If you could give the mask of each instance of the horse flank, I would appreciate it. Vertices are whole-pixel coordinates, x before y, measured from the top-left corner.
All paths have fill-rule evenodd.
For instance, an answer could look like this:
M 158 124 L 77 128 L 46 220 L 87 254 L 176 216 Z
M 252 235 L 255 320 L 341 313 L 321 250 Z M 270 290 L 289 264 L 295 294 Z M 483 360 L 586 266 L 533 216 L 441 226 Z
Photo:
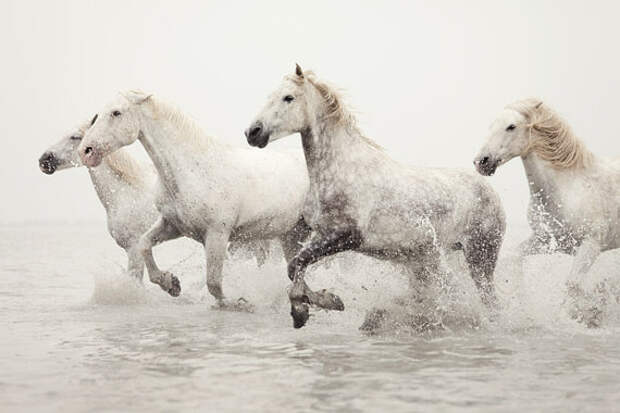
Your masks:
M 542 159 L 549 162 L 557 169 L 582 169 L 591 166 L 593 155 L 579 138 L 575 136 L 571 128 L 560 116 L 541 101 L 536 99 L 525 99 L 510 104 L 506 108 L 514 110 L 523 115 L 528 121 L 528 127 L 530 131 L 530 141 L 528 147 L 524 153 L 534 152 Z
M 303 83 L 304 78 L 314 86 L 324 100 L 327 108 L 326 113 L 323 119 L 329 126 L 338 127 L 342 127 L 353 135 L 357 135 L 359 138 L 370 146 L 378 150 L 383 150 L 383 147 L 364 135 L 358 127 L 356 118 L 352 111 L 346 106 L 340 93 L 326 83 L 318 80 L 313 71 L 305 71 L 303 77 L 295 76 L 290 76 L 289 79 L 298 84 Z

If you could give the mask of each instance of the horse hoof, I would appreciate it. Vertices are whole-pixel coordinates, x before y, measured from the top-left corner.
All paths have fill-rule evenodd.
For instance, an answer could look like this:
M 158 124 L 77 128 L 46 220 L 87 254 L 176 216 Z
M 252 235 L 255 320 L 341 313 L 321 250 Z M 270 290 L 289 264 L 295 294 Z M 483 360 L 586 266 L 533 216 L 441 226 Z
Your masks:
M 181 291 L 181 286 L 180 282 L 178 278 L 172 274 L 168 272 L 165 272 L 164 275 L 166 277 L 170 276 L 170 287 L 164 290 L 167 292 L 167 293 L 174 297 L 178 297 L 180 295 Z
M 221 300 L 213 307 L 216 309 L 225 311 L 253 313 L 256 308 L 244 298 L 242 297 L 235 301 Z
M 295 329 L 302 328 L 306 323 L 309 318 L 309 306 L 303 302 L 298 304 L 292 304 L 291 309 L 291 313 L 290 313 L 293 318 L 294 323 L 293 325 Z

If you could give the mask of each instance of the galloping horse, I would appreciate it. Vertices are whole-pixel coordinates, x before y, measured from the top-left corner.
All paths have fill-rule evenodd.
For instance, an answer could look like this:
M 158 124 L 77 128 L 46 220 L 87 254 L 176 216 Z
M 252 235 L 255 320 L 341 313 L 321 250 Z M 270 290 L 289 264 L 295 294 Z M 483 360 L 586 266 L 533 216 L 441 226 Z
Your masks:
M 492 175 L 498 167 L 518 156 L 522 159 L 530 191 L 528 221 L 533 233 L 529 238 L 520 244 L 519 251 L 521 262 L 525 256 L 542 253 L 561 252 L 575 256 L 567 283 L 569 294 L 573 299 L 583 292 L 580 284 L 599 254 L 603 251 L 620 248 L 620 160 L 613 161 L 594 156 L 574 134 L 568 124 L 549 107 L 538 99 L 527 99 L 511 103 L 492 124 L 489 138 L 473 162 L 482 175 Z M 582 318 L 584 315 L 573 313 L 575 317 Z
M 118 245 L 126 251 L 128 258 L 127 270 L 130 276 L 140 280 L 143 278 L 144 260 L 138 248 L 140 238 L 155 222 L 160 214 L 154 204 L 157 185 L 157 173 L 152 164 L 138 162 L 125 148 L 121 148 L 106 157 L 98 167 L 87 168 L 97 195 L 106 212 L 108 232 Z M 42 172 L 49 175 L 70 168 L 83 166 L 78 153 L 78 147 L 86 131 L 96 121 L 96 115 L 92 120 L 88 119 L 47 149 L 39 159 L 39 166 Z M 268 246 L 261 242 L 239 244 L 231 243 L 229 250 L 236 251 L 242 250 L 252 252 L 259 266 L 265 262 Z
M 309 305 L 324 307 L 325 295 L 311 291 L 303 279 L 306 267 L 322 258 L 342 251 L 351 250 L 382 259 L 404 264 L 411 276 L 427 279 L 437 272 L 442 250 L 462 248 L 473 279 L 485 303 L 492 304 L 496 301 L 493 280 L 493 274 L 505 229 L 505 217 L 499 198 L 490 186 L 473 173 L 461 170 L 416 168 L 406 167 L 393 160 L 375 143 L 364 136 L 356 125 L 355 119 L 336 92 L 309 72 L 304 73 L 298 65 L 295 74 L 286 77 L 281 85 L 271 96 L 266 106 L 246 131 L 249 145 L 263 148 L 271 141 L 300 132 L 310 178 L 310 192 L 313 197 L 310 224 L 317 236 L 290 261 L 287 272 L 294 284 L 289 292 L 295 328 L 301 328 L 309 318 Z
M 174 296 L 180 294 L 180 282 L 174 275 L 158 269 L 152 254 L 152 247 L 162 242 L 184 236 L 194 239 L 204 245 L 207 259 L 207 287 L 221 308 L 239 310 L 252 309 L 245 300 L 233 301 L 226 300 L 222 290 L 222 269 L 228 240 L 242 242 L 279 238 L 287 260 L 293 256 L 309 233 L 309 229 L 303 220 L 302 213 L 308 190 L 308 175 L 300 161 L 291 156 L 275 152 L 265 153 L 252 149 L 229 146 L 203 133 L 196 123 L 173 106 L 142 92 L 131 91 L 123 94 L 104 109 L 86 133 L 79 148 L 81 159 L 86 166 L 94 167 L 115 150 L 139 140 L 152 160 L 160 178 L 155 203 L 161 215 L 156 222 L 140 239 L 139 248 L 145 260 L 150 279 Z
M 159 215 L 154 202 L 154 197 L 157 180 L 156 170 L 150 165 L 141 165 L 124 149 L 120 149 L 110 154 L 100 166 L 88 169 L 93 185 L 100 201 L 106 211 L 108 231 L 117 244 L 126 251 L 128 258 L 127 272 L 140 281 L 143 276 L 144 261 L 138 247 L 140 236 L 150 228 Z M 78 147 L 86 131 L 96 121 L 97 116 L 84 122 L 65 136 L 58 142 L 47 149 L 39 159 L 39 166 L 42 172 L 50 175 L 58 171 L 83 165 L 78 154 Z

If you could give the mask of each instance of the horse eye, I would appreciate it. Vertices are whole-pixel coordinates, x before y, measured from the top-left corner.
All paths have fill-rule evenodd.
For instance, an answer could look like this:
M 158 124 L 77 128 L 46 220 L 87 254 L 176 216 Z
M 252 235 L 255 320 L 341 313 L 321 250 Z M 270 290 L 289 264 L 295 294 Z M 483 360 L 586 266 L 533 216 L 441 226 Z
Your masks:
M 71 136 L 70 139 L 73 140 L 81 140 L 82 138 L 82 136 L 80 136 L 74 135 L 76 136 Z
M 292 102 L 294 99 L 295 98 L 291 95 L 288 95 L 284 97 L 283 100 L 288 103 Z
M 506 129 L 506 131 L 511 131 L 515 129 L 517 127 L 513 124 L 510 124 Z
M 121 115 L 121 112 L 117 110 L 116 110 L 112 112 L 112 115 L 115 117 L 117 117 Z

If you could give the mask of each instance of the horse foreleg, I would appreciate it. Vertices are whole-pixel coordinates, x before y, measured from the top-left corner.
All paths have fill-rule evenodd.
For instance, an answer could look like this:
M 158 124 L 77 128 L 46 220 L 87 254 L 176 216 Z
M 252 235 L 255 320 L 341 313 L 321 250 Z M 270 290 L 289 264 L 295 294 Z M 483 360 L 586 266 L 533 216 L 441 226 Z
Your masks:
M 312 231 L 305 221 L 303 217 L 301 217 L 293 228 L 286 232 L 280 239 L 285 259 L 288 264 L 302 248 L 302 244 L 309 236 Z
M 137 245 L 135 245 L 127 249 L 128 261 L 127 271 L 131 277 L 137 280 L 142 281 L 143 277 L 144 263 L 144 259 Z
M 156 222 L 140 239 L 138 247 L 148 271 L 149 278 L 153 283 L 158 284 L 161 288 L 172 296 L 176 297 L 180 294 L 181 288 L 178 278 L 168 272 L 164 272 L 159 269 L 152 254 L 152 248 L 162 242 L 180 237 L 180 233 L 175 226 L 166 221 L 162 216 Z
M 223 275 L 223 264 L 225 259 L 227 246 L 230 236 L 230 231 L 220 231 L 208 230 L 205 239 L 205 246 L 207 282 L 207 287 L 209 292 L 217 301 L 217 308 L 221 309 L 237 311 L 252 311 L 251 306 L 242 298 L 235 302 L 229 302 L 224 296 L 222 287 Z
M 585 298 L 585 292 L 583 291 L 582 284 L 583 279 L 587 274 L 590 269 L 601 252 L 601 247 L 599 243 L 592 239 L 586 239 L 579 247 L 576 253 L 569 276 L 566 282 L 568 292 L 571 302 L 571 308 L 569 310 L 571 317 L 583 321 L 590 326 L 598 326 L 600 322 L 599 318 L 600 314 L 600 310 L 594 306 L 587 302 L 582 305 L 579 304 L 580 298 Z
M 597 241 L 590 239 L 585 239 L 579 247 L 575 256 L 567 283 L 570 286 L 579 287 L 584 277 L 588 272 L 601 252 L 601 246 Z
M 362 241 L 361 235 L 355 230 L 335 231 L 329 235 L 314 240 L 308 245 L 302 248 L 299 252 L 288 264 L 288 276 L 294 282 L 289 292 L 289 297 L 291 304 L 291 314 L 293 318 L 295 328 L 303 328 L 309 317 L 309 306 L 314 305 L 321 308 L 342 311 L 345 306 L 339 297 L 324 290 L 317 292 L 312 291 L 304 281 L 305 268 L 323 258 L 341 252 L 358 248 Z
M 506 300 L 511 300 L 517 298 L 522 302 L 524 302 L 523 290 L 524 270 L 525 261 L 528 256 L 534 255 L 540 253 L 545 246 L 536 235 L 532 235 L 527 239 L 521 242 L 514 251 L 510 251 L 505 259 L 507 270 L 510 276 L 503 279 L 499 279 L 495 282 L 498 295 Z

